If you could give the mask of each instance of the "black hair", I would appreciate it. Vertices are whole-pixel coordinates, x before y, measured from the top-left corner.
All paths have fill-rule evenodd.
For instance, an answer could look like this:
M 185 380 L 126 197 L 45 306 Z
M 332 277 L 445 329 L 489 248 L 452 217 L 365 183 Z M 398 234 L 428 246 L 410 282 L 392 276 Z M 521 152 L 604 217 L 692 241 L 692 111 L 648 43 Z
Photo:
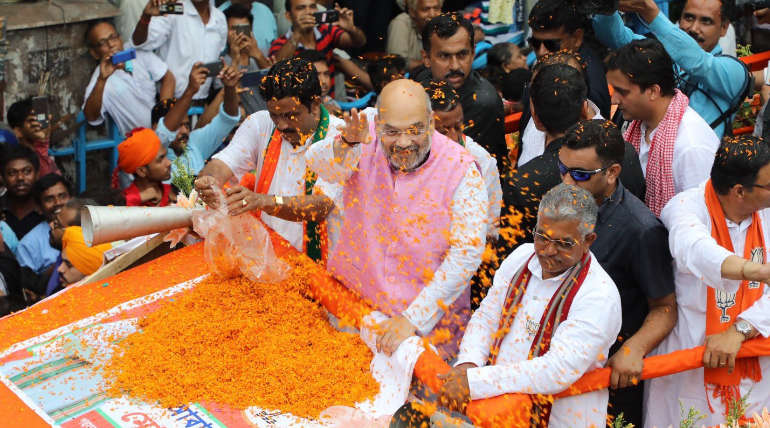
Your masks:
M 77 210 L 78 214 L 75 216 L 72 224 L 64 225 L 64 227 L 75 226 L 81 226 L 81 220 L 82 214 L 85 209 L 85 206 L 89 205 L 93 206 L 97 206 L 102 205 L 93 199 L 81 197 L 74 197 L 69 200 L 65 205 L 66 208 L 74 210 Z
M 726 195 L 734 185 L 740 184 L 745 187 L 750 187 L 755 184 L 760 169 L 770 163 L 770 146 L 763 138 L 746 135 L 732 137 L 724 137 L 716 154 L 710 175 L 711 181 L 716 193 Z
M 454 88 L 445 81 L 438 81 L 432 80 L 423 84 L 423 85 L 431 101 L 431 106 L 433 111 L 447 112 L 456 108 L 460 103 L 460 96 Z
M 470 40 L 470 47 L 475 46 L 474 37 L 474 32 L 473 27 L 470 21 L 466 19 L 460 14 L 456 12 L 445 13 L 435 17 L 428 21 L 422 31 L 422 40 L 423 50 L 428 53 L 431 51 L 431 35 L 436 34 L 439 39 L 446 39 L 452 37 L 458 32 L 460 28 L 464 28 L 468 32 Z
M 89 38 L 91 31 L 97 26 L 103 24 L 108 24 L 113 27 L 118 35 L 117 30 L 112 20 L 104 19 L 101 19 L 90 22 L 85 31 L 84 35 L 84 39 L 87 46 L 92 48 L 95 47 L 91 42 Z
M 302 59 L 312 63 L 319 62 L 325 62 L 328 66 L 328 60 L 327 56 L 323 53 L 317 50 L 308 49 L 304 49 L 299 51 L 299 53 L 294 57 Z
M 386 55 L 368 63 L 366 69 L 376 93 L 380 93 L 383 87 L 388 83 L 393 80 L 395 76 L 402 75 L 406 72 L 406 60 L 399 55 L 391 54 L 390 55 Z
M 234 3 L 225 10 L 224 13 L 226 20 L 233 18 L 247 19 L 250 25 L 253 25 L 253 21 L 254 19 L 250 9 L 243 5 L 242 4 Z
M 588 65 L 579 53 L 564 49 L 560 50 L 555 52 L 547 52 L 539 59 L 533 68 L 533 74 L 535 74 L 541 69 L 546 66 L 554 64 L 563 64 L 571 66 L 570 62 L 575 61 L 579 66 L 579 70 L 584 76 Z
M 262 80 L 260 84 L 260 92 L 265 101 L 275 100 L 279 100 L 286 97 L 295 97 L 310 110 L 314 101 L 318 101 L 321 95 L 321 87 L 317 72 L 312 63 L 300 58 L 292 58 L 275 63 L 270 69 L 268 73 Z
M 607 71 L 618 70 L 622 73 L 634 84 L 645 90 L 655 85 L 660 86 L 663 96 L 673 96 L 676 88 L 676 76 L 672 59 L 658 40 L 647 38 L 633 41 L 610 54 L 605 62 Z
M 593 120 L 582 120 L 569 129 L 565 137 L 564 145 L 570 149 L 575 150 L 593 147 L 597 154 L 603 167 L 608 167 L 614 164 L 622 164 L 624 159 L 625 151 L 625 141 L 619 129 L 612 121 L 601 119 Z
M 535 76 L 532 83 L 530 93 L 532 103 L 534 107 L 534 113 L 549 133 L 562 133 L 579 121 L 583 105 L 587 95 L 587 87 L 583 77 L 577 69 L 564 64 L 554 64 L 543 67 Z
M 499 89 L 502 94 L 503 98 L 509 101 L 522 101 L 524 90 L 531 78 L 531 72 L 526 69 L 515 69 L 501 76 L 497 84 L 493 83 L 494 86 Z
M 484 71 L 484 75 L 494 86 L 499 88 L 499 82 L 507 72 L 504 68 L 504 65 L 508 63 L 513 56 L 512 49 L 515 45 L 509 42 L 504 42 L 493 45 L 487 52 L 487 65 Z
M 21 159 L 26 160 L 32 164 L 35 171 L 39 171 L 40 165 L 37 154 L 30 148 L 21 144 L 11 146 L 6 150 L 2 159 L 0 162 L 0 171 L 4 176 L 6 166 L 12 161 Z
M 13 128 L 22 127 L 27 118 L 33 111 L 32 97 L 28 97 L 14 103 L 10 106 L 7 112 L 7 120 L 10 127 Z
M 160 119 L 166 116 L 173 107 L 177 101 L 177 99 L 173 97 L 171 98 L 163 99 L 154 105 L 151 111 L 151 125 L 154 126 L 159 123 Z
M 571 34 L 580 29 L 587 29 L 589 26 L 589 17 L 579 6 L 576 1 L 553 0 L 539 0 L 534 5 L 530 12 L 528 22 L 529 27 L 535 30 L 556 30 L 563 27 L 566 32 Z
M 50 188 L 60 183 L 65 186 L 67 191 L 71 196 L 72 192 L 72 188 L 68 180 L 59 174 L 54 173 L 50 173 L 38 179 L 34 184 L 32 192 L 36 201 L 41 202 L 43 193 Z

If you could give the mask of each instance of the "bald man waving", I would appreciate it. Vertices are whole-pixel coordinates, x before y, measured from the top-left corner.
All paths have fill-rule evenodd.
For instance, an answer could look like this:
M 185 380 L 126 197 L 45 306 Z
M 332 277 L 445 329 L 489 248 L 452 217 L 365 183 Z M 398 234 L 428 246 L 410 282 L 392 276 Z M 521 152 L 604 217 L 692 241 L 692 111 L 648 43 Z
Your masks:
M 339 239 L 329 257 L 328 268 L 340 281 L 366 299 L 374 308 L 391 317 L 379 325 L 377 344 L 379 350 L 391 355 L 406 338 L 414 335 L 440 337 L 435 343 L 446 360 L 454 358 L 465 325 L 470 315 L 469 281 L 480 263 L 485 242 L 487 198 L 483 179 L 468 151 L 434 130 L 430 99 L 418 83 L 408 80 L 397 80 L 385 86 L 377 102 L 377 114 L 371 124 L 366 115 L 355 111 L 345 117 L 345 125 L 338 137 L 330 137 L 312 146 L 307 155 L 309 165 L 324 180 L 343 185 L 343 222 Z

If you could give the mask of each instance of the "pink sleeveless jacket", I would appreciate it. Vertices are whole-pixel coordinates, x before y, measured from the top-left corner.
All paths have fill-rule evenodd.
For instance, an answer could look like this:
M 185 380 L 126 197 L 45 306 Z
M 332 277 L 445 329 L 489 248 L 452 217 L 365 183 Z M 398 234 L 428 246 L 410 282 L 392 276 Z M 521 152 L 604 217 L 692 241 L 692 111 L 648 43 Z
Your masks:
M 328 260 L 328 270 L 348 287 L 359 294 L 376 309 L 390 316 L 400 315 L 430 281 L 450 249 L 451 203 L 456 189 L 474 160 L 463 147 L 434 131 L 428 160 L 415 171 L 403 173 L 392 170 L 379 141 L 363 145 L 358 168 L 344 185 L 344 218 L 340 238 Z M 445 357 L 454 356 L 470 313 L 469 286 L 454 303 L 434 329 L 449 328 L 453 339 L 448 343 L 439 347 Z

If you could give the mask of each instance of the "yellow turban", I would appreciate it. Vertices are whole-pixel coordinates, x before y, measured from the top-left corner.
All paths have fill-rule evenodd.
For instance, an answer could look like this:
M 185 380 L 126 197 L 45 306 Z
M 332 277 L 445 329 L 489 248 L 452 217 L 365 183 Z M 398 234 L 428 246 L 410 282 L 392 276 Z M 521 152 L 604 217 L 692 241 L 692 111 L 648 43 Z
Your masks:
M 132 175 L 138 168 L 146 165 L 156 158 L 161 147 L 161 142 L 159 138 L 153 130 L 145 128 L 136 128 L 128 134 L 127 139 L 117 146 L 119 155 L 118 163 L 118 167 L 125 172 Z
M 103 254 L 113 246 L 110 243 L 89 247 L 85 243 L 81 226 L 71 226 L 66 228 L 62 240 L 62 251 L 64 256 L 69 260 L 72 265 L 85 275 L 89 275 L 96 271 L 103 263 Z

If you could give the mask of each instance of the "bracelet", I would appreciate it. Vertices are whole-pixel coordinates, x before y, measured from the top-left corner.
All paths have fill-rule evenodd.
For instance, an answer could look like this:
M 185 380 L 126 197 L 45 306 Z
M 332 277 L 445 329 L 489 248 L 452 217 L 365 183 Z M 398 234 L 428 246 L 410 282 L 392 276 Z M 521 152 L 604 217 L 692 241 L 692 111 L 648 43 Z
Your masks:
M 339 134 L 339 137 L 342 142 L 346 145 L 350 147 L 353 147 L 360 144 L 360 142 L 350 142 L 346 140 L 342 134 Z

